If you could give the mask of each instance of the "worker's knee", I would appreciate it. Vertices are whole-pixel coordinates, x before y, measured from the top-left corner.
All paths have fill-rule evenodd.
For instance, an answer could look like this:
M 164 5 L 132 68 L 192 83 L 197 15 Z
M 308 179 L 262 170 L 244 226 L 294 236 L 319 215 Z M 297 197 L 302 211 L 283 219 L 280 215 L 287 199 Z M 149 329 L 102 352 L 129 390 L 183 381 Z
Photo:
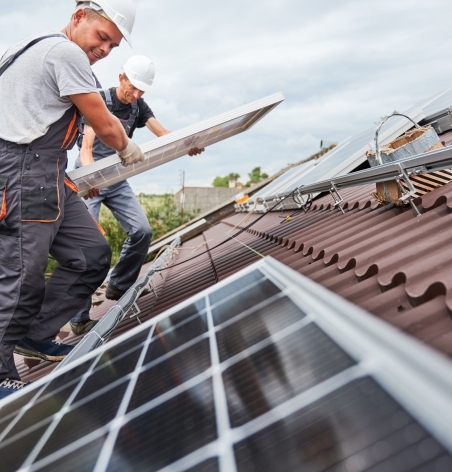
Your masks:
M 152 230 L 147 222 L 142 224 L 138 226 L 135 230 L 130 236 L 131 240 L 135 243 L 143 243 L 149 245 L 152 235 Z
M 73 296 L 79 298 L 86 298 L 92 294 L 102 283 L 107 275 L 110 267 L 111 259 L 111 250 L 109 245 L 102 245 L 102 246 L 87 248 L 83 248 L 82 251 L 85 257 L 86 265 L 86 269 L 69 289 L 68 293 Z

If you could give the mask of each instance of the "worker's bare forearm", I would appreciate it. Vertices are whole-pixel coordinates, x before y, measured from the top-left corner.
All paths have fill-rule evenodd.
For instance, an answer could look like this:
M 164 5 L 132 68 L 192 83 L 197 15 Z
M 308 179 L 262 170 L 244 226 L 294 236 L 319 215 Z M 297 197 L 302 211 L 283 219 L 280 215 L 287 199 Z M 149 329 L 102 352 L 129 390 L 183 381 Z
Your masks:
M 165 135 L 170 133 L 170 131 L 163 127 L 156 119 L 152 117 L 151 119 L 150 117 L 146 123 L 147 128 L 158 137 Z
M 80 150 L 80 157 L 82 166 L 90 164 L 94 162 L 93 153 L 93 147 L 96 136 L 92 128 L 89 124 L 84 124 L 83 129 L 83 135 L 82 144 Z
M 80 152 L 80 157 L 81 165 L 84 166 L 88 165 L 94 162 L 92 151 L 91 153 L 85 150 L 81 149 Z

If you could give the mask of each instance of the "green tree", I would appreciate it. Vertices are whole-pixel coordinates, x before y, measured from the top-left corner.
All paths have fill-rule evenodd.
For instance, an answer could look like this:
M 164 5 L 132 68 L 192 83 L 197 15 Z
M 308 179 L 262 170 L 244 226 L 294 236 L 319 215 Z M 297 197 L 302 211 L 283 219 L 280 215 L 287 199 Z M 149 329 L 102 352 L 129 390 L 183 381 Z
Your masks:
M 194 218 L 199 211 L 193 213 L 185 212 L 183 216 L 174 202 L 174 198 L 172 194 L 166 194 L 162 196 L 149 196 L 143 194 L 139 196 L 141 205 L 146 215 L 152 230 L 152 239 L 153 241 Z M 109 210 L 102 205 L 100 223 L 106 234 L 105 236 L 111 246 L 112 252 L 112 266 L 116 264 L 119 259 L 121 248 L 127 236 Z
M 247 188 L 248 187 L 250 186 L 252 182 L 259 182 L 264 179 L 268 178 L 268 174 L 264 173 L 261 172 L 261 167 L 255 167 L 248 175 L 250 180 L 246 183 Z
M 232 178 L 236 180 L 237 182 L 240 177 L 240 175 L 236 173 L 231 173 L 227 176 L 223 177 L 219 176 L 215 177 L 213 184 L 212 182 L 213 187 L 229 187 L 229 180 Z

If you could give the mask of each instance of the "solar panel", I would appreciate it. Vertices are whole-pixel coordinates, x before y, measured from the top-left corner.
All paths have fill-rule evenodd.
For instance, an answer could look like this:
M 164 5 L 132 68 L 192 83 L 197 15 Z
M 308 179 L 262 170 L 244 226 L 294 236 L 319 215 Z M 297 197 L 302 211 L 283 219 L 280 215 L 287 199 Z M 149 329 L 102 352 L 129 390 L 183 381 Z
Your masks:
M 53 373 L 0 404 L 0 449 L 2 471 L 74 470 L 114 471 L 135 470 L 158 471 L 233 471 L 420 470 L 451 471 L 452 432 L 451 363 L 447 360 L 274 260 L 266 258 Z
M 74 170 L 68 173 L 69 176 L 79 188 L 79 196 L 85 196 L 92 187 L 100 189 L 107 187 L 187 154 L 191 148 L 195 146 L 199 148 L 206 147 L 243 132 L 250 128 L 280 103 L 284 100 L 284 95 L 279 92 L 233 110 L 153 140 L 141 146 L 145 157 L 145 161 L 126 167 L 122 166 L 119 156 L 114 155 Z
M 252 199 L 254 201 L 258 198 L 262 198 L 271 195 L 276 195 L 284 192 L 286 188 L 289 188 L 292 183 L 299 180 L 299 178 L 307 172 L 318 163 L 316 161 L 310 161 L 291 168 L 268 185 L 264 187 L 264 188 L 253 194 Z
M 351 172 L 366 160 L 366 152 L 374 148 L 374 140 L 376 127 L 351 137 L 340 144 L 323 156 L 316 166 L 303 173 L 299 178 L 292 181 L 284 189 L 280 188 L 272 190 L 269 185 L 260 191 L 261 196 L 272 200 L 277 196 L 287 194 L 299 187 L 334 178 Z M 441 111 L 452 104 L 452 88 L 418 102 L 404 113 L 418 123 L 425 117 Z M 396 138 L 412 127 L 412 123 L 402 117 L 395 117 L 384 124 L 381 130 L 379 140 L 382 145 Z M 239 208 L 249 211 L 249 204 L 255 202 L 255 196 L 250 199 L 248 204 Z

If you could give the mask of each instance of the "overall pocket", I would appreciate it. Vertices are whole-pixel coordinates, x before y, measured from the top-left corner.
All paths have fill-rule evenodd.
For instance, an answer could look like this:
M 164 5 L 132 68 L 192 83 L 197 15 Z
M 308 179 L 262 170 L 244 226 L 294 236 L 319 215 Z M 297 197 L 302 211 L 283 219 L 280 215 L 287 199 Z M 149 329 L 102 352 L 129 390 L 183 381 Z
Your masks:
M 22 178 L 21 202 L 22 218 L 22 222 L 34 222 L 51 223 L 56 221 L 60 215 L 59 166 L 59 159 L 54 159 L 36 154 L 27 157 L 25 164 L 25 169 Z

